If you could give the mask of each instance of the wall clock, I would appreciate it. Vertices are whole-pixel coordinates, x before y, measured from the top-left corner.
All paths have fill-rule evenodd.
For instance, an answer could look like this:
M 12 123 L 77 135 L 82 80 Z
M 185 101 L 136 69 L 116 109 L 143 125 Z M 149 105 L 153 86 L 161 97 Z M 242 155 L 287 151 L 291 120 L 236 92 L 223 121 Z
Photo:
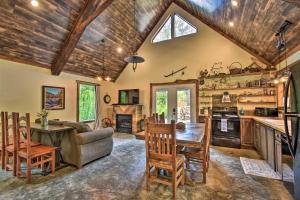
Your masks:
M 107 94 L 106 94 L 103 99 L 106 104 L 109 104 L 111 101 L 111 97 Z

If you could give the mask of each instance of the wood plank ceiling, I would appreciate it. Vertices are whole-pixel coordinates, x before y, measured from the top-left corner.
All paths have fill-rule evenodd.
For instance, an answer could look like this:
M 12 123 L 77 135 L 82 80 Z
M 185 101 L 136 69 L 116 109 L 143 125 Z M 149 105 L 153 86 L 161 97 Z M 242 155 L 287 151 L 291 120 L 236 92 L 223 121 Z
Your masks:
M 63 71 L 93 77 L 100 75 L 108 75 L 115 81 L 126 65 L 124 58 L 141 45 L 170 4 L 174 2 L 181 7 L 208 25 L 264 62 L 273 64 L 277 62 L 278 54 L 275 48 L 276 40 L 274 34 L 286 18 L 294 23 L 286 35 L 288 51 L 292 53 L 300 49 L 300 9 L 299 2 L 294 0 L 238 0 L 239 6 L 234 8 L 229 0 L 136 0 L 136 18 L 137 30 L 135 31 L 133 23 L 133 1 L 114 0 L 109 6 L 85 28 L 77 44 L 64 65 Z M 85 5 L 88 0 L 40 0 L 37 8 L 31 6 L 30 0 L 0 0 L 0 58 L 47 68 L 51 68 L 59 57 L 61 52 Z M 105 66 L 103 69 L 103 48 L 102 39 L 105 40 Z M 229 20 L 234 22 L 234 27 L 228 27 Z M 120 53 L 116 52 L 118 47 L 124 50 Z

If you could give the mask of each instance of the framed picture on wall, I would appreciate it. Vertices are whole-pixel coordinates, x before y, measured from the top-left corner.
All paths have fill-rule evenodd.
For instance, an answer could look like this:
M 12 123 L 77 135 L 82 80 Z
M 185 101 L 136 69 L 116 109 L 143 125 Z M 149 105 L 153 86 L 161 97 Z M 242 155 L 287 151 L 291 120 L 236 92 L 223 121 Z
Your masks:
M 65 88 L 61 87 L 46 86 L 42 86 L 42 108 L 48 110 L 61 110 L 65 109 Z

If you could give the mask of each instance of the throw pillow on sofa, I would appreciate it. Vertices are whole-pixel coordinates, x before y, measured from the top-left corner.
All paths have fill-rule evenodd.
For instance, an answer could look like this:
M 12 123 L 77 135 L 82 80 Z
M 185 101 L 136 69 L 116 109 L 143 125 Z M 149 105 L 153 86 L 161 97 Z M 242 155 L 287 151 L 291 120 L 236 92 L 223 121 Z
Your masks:
M 67 126 L 75 128 L 77 131 L 77 133 L 89 132 L 93 130 L 87 125 L 87 124 L 79 122 L 64 122 L 64 125 Z

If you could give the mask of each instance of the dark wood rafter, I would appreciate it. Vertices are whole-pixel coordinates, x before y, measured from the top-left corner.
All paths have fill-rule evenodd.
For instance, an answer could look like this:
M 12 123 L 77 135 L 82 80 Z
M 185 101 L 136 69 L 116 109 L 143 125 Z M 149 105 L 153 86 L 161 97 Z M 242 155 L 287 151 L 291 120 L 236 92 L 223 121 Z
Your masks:
M 255 57 L 260 61 L 265 64 L 269 66 L 272 66 L 272 63 L 268 60 L 265 58 L 261 56 L 254 50 L 247 47 L 243 44 L 237 40 L 232 37 L 229 36 L 223 31 L 218 27 L 207 21 L 206 19 L 199 15 L 197 15 L 193 12 L 192 12 L 183 4 L 182 3 L 175 0 L 174 2 L 180 7 L 192 15 L 196 18 L 200 20 L 200 21 L 208 26 L 221 35 L 235 44 L 250 54 Z
M 52 65 L 51 70 L 53 75 L 59 75 L 63 69 L 68 60 L 70 56 L 77 44 L 86 27 L 99 15 L 114 1 L 112 0 L 87 0 L 77 19 L 77 20 L 72 30 L 68 36 L 57 57 Z

